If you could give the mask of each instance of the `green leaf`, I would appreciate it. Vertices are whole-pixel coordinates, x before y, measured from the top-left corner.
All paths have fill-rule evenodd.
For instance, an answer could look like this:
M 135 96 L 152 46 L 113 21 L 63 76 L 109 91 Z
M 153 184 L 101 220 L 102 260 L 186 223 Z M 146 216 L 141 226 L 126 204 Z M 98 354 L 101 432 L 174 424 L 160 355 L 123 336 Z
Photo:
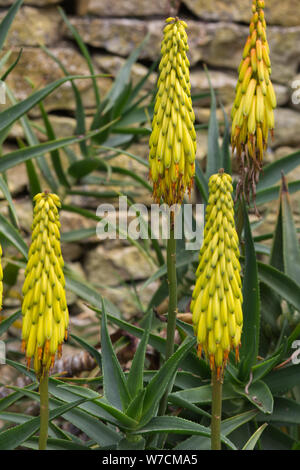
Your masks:
M 256 430 L 244 446 L 242 450 L 252 450 L 254 449 L 257 442 L 260 438 L 264 430 L 268 425 L 269 424 L 265 423 L 263 425 Z
M 13 63 L 12 63 L 1 77 L 1 80 L 4 81 L 5 81 L 14 68 L 16 67 L 20 59 L 23 52 L 23 48 L 21 48 L 16 58 Z M 1 70 L 1 66 L 0 68 Z
M 72 176 L 77 179 L 81 179 L 95 170 L 100 169 L 104 169 L 106 168 L 104 164 L 103 160 L 94 158 L 86 158 L 86 159 L 78 161 L 71 165 L 68 169 L 68 173 Z
M 146 388 L 146 392 L 143 405 L 143 409 L 141 421 L 142 425 L 148 422 L 156 413 L 159 402 L 163 395 L 168 385 L 176 374 L 178 365 L 195 344 L 195 339 L 190 339 L 184 342 L 168 360 L 164 364 L 150 381 Z
M 24 423 L 9 429 L 0 433 L 0 450 L 12 450 L 16 448 L 37 432 L 40 426 L 40 417 L 36 417 Z M 70 410 L 81 404 L 84 400 L 81 399 L 73 403 L 62 405 L 53 410 L 50 411 L 49 416 L 49 421 L 50 421 L 64 414 Z
M 295 151 L 297 152 L 293 153 L 270 164 L 265 166 L 264 169 L 263 174 L 257 186 L 257 194 L 262 190 L 266 189 L 278 182 L 281 178 L 281 172 L 287 174 L 296 168 L 300 163 L 300 151 Z
M 277 218 L 275 231 L 274 233 L 272 246 L 270 260 L 270 265 L 282 272 L 284 272 L 283 246 L 283 230 L 282 223 L 283 225 L 282 216 L 282 212 L 281 197 L 279 203 L 279 209 Z
M 36 160 L 39 168 L 47 183 L 50 187 L 53 192 L 57 192 L 57 184 L 54 178 L 50 169 L 47 161 L 43 155 L 39 155 Z M 34 132 L 32 128 L 29 119 L 25 116 L 20 117 L 20 122 L 23 128 L 25 136 L 29 146 L 34 146 L 40 143 Z M 7 93 L 12 104 L 15 105 L 17 104 L 17 100 L 16 100 L 14 95 L 11 90 L 7 87 Z M 23 144 L 21 148 L 26 148 Z
M 29 191 L 32 199 L 37 194 L 43 191 L 40 185 L 39 179 L 36 172 L 33 162 L 30 160 L 25 161 L 27 174 L 29 181 Z
M 13 245 L 17 248 L 17 250 L 21 252 L 24 257 L 27 258 L 28 249 L 26 244 L 21 236 L 14 226 L 10 224 L 6 218 L 1 214 L 0 215 L 0 231 L 3 236 Z
M 36 158 L 45 153 L 70 145 L 78 143 L 89 138 L 97 132 L 81 137 L 74 137 L 68 138 L 58 139 L 54 141 L 32 146 L 31 147 L 11 152 L 3 156 L 0 160 L 0 172 L 3 172 L 21 163 L 33 158 Z M 1 122 L 0 125 L 1 128 Z
M 260 312 L 259 286 L 258 279 L 258 274 L 254 243 L 252 237 L 251 229 L 245 203 L 243 203 L 244 230 L 245 234 L 245 264 L 243 284 L 243 315 L 244 319 L 243 324 L 243 329 L 241 341 L 242 346 L 240 352 L 241 359 L 238 376 L 240 380 L 246 380 L 249 376 L 251 368 L 256 361 L 256 358 L 258 354 L 259 340 Z
M 284 268 L 284 272 L 300 286 L 300 255 L 298 237 L 295 225 L 294 223 L 292 209 L 287 186 L 286 181 L 284 176 L 282 176 L 281 202 L 282 212 L 282 229 Z
M 194 404 L 204 404 L 202 405 L 210 404 L 212 400 L 212 390 L 211 385 L 202 385 L 204 386 L 187 389 L 172 393 L 169 398 L 175 397 L 179 397 L 188 402 Z M 222 395 L 222 400 L 237 399 L 238 395 L 237 391 L 234 389 L 232 384 L 227 382 L 223 384 Z
M 91 78 L 86 76 L 75 75 L 62 78 L 51 83 L 41 90 L 35 92 L 27 98 L 19 103 L 5 110 L 1 113 L 0 132 L 0 136 L 4 132 L 16 121 L 41 101 L 43 100 L 56 89 L 63 84 L 68 81 L 73 79 L 82 79 Z
M 194 262 L 197 262 L 199 257 L 199 253 L 198 252 L 188 251 L 189 252 L 184 252 L 176 257 L 176 265 L 177 269 L 183 267 L 184 267 Z M 151 283 L 162 277 L 166 275 L 167 271 L 167 267 L 166 264 L 162 266 L 149 278 L 148 278 L 146 282 L 141 286 L 140 290 L 142 290 L 149 286 Z
M 278 199 L 280 192 L 280 186 L 273 186 L 271 187 L 257 192 L 256 197 L 256 205 L 264 204 L 271 201 Z M 299 181 L 295 181 L 288 184 L 289 194 L 293 194 L 300 190 L 300 181 L 298 180 Z
M 128 85 L 130 79 L 131 69 L 133 65 L 137 60 L 139 56 L 141 51 L 151 36 L 148 34 L 138 47 L 136 47 L 130 55 L 120 70 L 115 80 L 113 85 L 109 91 L 106 97 L 107 103 L 103 111 L 103 115 L 104 114 L 113 107 L 117 99 L 123 94 L 124 90 Z
M 18 228 L 19 227 L 19 223 L 17 214 L 15 208 L 10 192 L 6 183 L 3 177 L 0 174 L 0 188 L 9 205 L 9 206 L 13 220 L 14 225 Z
M 134 429 L 138 423 L 136 421 L 128 416 L 117 408 L 109 404 L 104 400 L 98 398 L 95 402 L 98 406 L 102 408 L 109 414 L 117 420 L 120 427 L 125 427 L 129 429 Z M 62 386 L 59 388 L 65 388 L 68 390 L 73 390 L 75 394 L 81 397 L 86 398 L 91 396 L 87 393 L 87 389 L 79 386 L 73 386 L 67 385 L 69 386 Z
M 91 228 L 86 228 L 75 230 L 74 230 L 67 232 L 63 232 L 61 235 L 61 241 L 64 242 L 70 243 L 71 242 L 76 242 L 82 240 L 86 240 L 91 237 L 96 235 L 96 227 L 89 227 Z
M 259 276 L 260 280 L 270 287 L 275 292 L 288 302 L 294 306 L 300 312 L 300 287 L 291 279 L 287 276 L 276 269 L 266 264 L 259 262 L 257 262 Z
M 228 436 L 232 432 L 237 429 L 251 420 L 257 415 L 258 411 L 256 410 L 251 410 L 240 414 L 226 419 L 221 422 L 221 432 L 223 436 Z M 211 446 L 210 439 L 198 436 L 194 436 L 187 439 L 176 446 L 174 450 L 195 450 L 193 449 L 202 450 L 210 450 Z
M 121 410 L 126 408 L 130 401 L 130 397 L 126 382 L 125 376 L 122 370 L 114 351 L 108 331 L 106 313 L 104 304 L 102 301 L 102 311 L 101 334 L 102 365 L 103 372 L 104 395 L 110 404 Z
M 95 75 L 92 59 L 89 52 L 87 47 L 84 42 L 77 30 L 70 22 L 64 12 L 62 8 L 59 7 L 58 9 L 62 17 L 68 28 L 72 34 L 82 54 L 86 61 L 90 71 L 91 75 Z M 96 104 L 97 108 L 100 104 L 100 96 L 97 82 L 94 76 L 92 79 L 94 94 L 95 94 Z
M 208 366 L 203 367 L 203 361 L 199 361 L 198 357 L 197 357 L 192 350 L 182 362 L 181 366 L 187 371 L 191 372 L 197 376 L 201 375 L 207 378 L 207 374 Z M 108 315 L 109 320 L 114 324 L 119 326 L 126 331 L 141 339 L 144 333 L 144 330 L 120 319 L 120 314 L 118 318 L 114 315 Z M 166 346 L 166 340 L 159 336 L 150 333 L 149 338 L 149 344 L 155 348 L 159 352 L 163 355 L 165 354 Z M 90 305 L 90 308 L 101 314 L 100 310 Z
M 75 114 L 77 125 L 76 124 L 75 135 L 82 135 L 86 133 L 85 118 L 85 113 L 82 101 L 81 95 L 74 81 L 72 79 L 71 84 L 73 91 L 76 105 Z M 70 75 L 61 60 L 51 52 L 48 48 L 43 45 L 40 46 L 48 56 L 52 58 L 61 69 L 66 76 L 70 76 Z M 86 142 L 81 142 L 80 147 L 81 151 L 84 156 L 87 156 L 88 152 Z M 92 79 L 94 82 L 95 78 Z
M 280 358 L 280 354 L 277 354 L 270 358 L 265 360 L 260 363 L 253 366 L 252 368 L 252 372 L 253 376 L 252 381 L 253 383 L 262 378 L 266 376 L 273 368 L 278 362 L 279 358 Z
M 139 422 L 141 418 L 142 414 L 143 408 L 144 399 L 146 391 L 145 389 L 141 389 L 137 394 L 131 402 L 126 410 L 126 415 L 129 416 L 135 420 Z
M 282 425 L 291 425 L 300 424 L 300 404 L 291 399 L 280 397 L 274 397 L 274 406 L 273 413 L 267 416 L 260 414 L 256 417 L 258 421 L 263 421 L 281 424 Z
M 118 444 L 117 449 L 118 451 L 125 450 L 133 451 L 134 450 L 144 450 L 146 442 L 145 441 L 141 436 L 136 436 L 136 441 L 132 435 L 130 438 L 128 437 L 121 440 Z
M 232 171 L 231 166 L 230 142 L 230 127 L 227 115 L 223 106 L 224 105 L 221 105 L 224 119 L 225 127 L 222 145 L 221 152 L 222 156 L 221 161 L 222 159 L 222 163 L 221 165 L 226 173 L 231 174 Z
M 1 321 L 0 324 L 0 337 L 4 334 L 15 321 L 19 318 L 21 314 L 21 310 L 18 310 L 18 311 L 11 315 L 7 318 L 6 319 Z
M 273 370 L 264 378 L 265 383 L 267 384 L 273 394 L 277 395 L 279 394 L 283 394 L 299 384 L 300 370 L 300 363 L 295 365 L 290 365 Z
M 101 416 L 99 412 L 96 414 L 97 418 L 96 418 L 89 413 L 94 413 L 101 409 L 98 405 L 92 402 L 82 403 L 84 404 L 78 405 L 80 409 L 71 410 L 64 414 L 64 418 L 80 429 L 100 445 L 105 446 L 114 445 L 123 437 L 111 428 L 102 423 L 98 418 L 106 419 L 110 415 L 104 416 L 104 410 Z M 70 403 L 71 402 L 76 403 L 77 397 L 75 394 L 61 388 L 57 385 L 65 385 L 64 383 L 51 377 L 49 379 L 49 392 L 50 394 Z M 21 364 L 7 359 L 7 363 L 15 368 L 35 381 L 35 375 L 34 371 L 29 370 Z M 99 394 L 87 389 L 82 389 L 87 391 L 87 398 L 92 399 Z M 50 406 L 57 406 L 60 402 L 60 401 L 50 398 Z M 35 394 L 31 397 L 36 400 L 39 400 L 39 394 Z M 19 390 L 25 395 L 25 389 Z M 28 392 L 26 388 L 26 390 L 26 395 Z
M 53 166 L 57 177 L 60 184 L 68 188 L 71 187 L 70 186 L 64 171 L 63 168 L 60 157 L 59 150 L 54 150 L 50 153 Z M 53 129 L 51 122 L 45 109 L 43 103 L 40 103 L 41 114 L 44 121 L 45 127 L 47 132 L 48 140 L 51 141 L 57 139 Z M 84 131 L 78 134 L 85 134 L 85 128 Z
M 235 389 L 237 393 L 246 398 L 255 406 L 262 412 L 267 414 L 271 414 L 273 410 L 273 405 L 274 403 L 273 396 L 268 386 L 264 382 L 259 380 L 249 386 L 243 388 L 236 385 L 234 385 L 234 389 Z
M 206 204 L 208 201 L 208 183 L 207 179 L 202 170 L 198 161 L 196 159 L 195 166 L 195 182 L 198 189 L 201 194 L 202 197 Z
M 210 116 L 208 132 L 208 149 L 207 154 L 206 177 L 208 178 L 213 174 L 217 173 L 220 168 L 222 164 L 221 159 L 221 153 L 218 138 L 219 140 L 219 129 L 216 110 L 217 112 L 216 98 L 215 93 L 212 86 L 206 65 L 204 68 L 206 73 L 209 84 L 211 96 L 211 101 Z
M 127 380 L 127 386 L 131 397 L 135 397 L 140 391 L 143 387 L 143 377 L 144 365 L 146 350 L 148 344 L 152 321 L 152 311 L 148 316 L 147 320 L 147 324 L 145 326 L 144 334 L 140 342 L 133 359 Z
M 203 426 L 199 424 L 179 417 L 173 416 L 162 416 L 154 418 L 147 424 L 132 434 L 142 433 L 140 434 L 159 433 L 189 434 L 210 437 L 210 429 Z M 221 441 L 225 443 L 230 449 L 234 450 L 236 449 L 234 445 L 231 441 L 221 434 Z
M 48 438 L 47 441 L 47 445 L 46 450 L 69 450 L 74 451 L 89 450 L 89 447 L 82 444 L 61 439 Z M 33 437 L 29 439 L 24 443 L 23 442 L 23 447 L 38 450 L 39 446 L 38 442 L 38 438 L 34 437 Z
M 71 334 L 71 338 L 78 342 L 81 346 L 93 356 L 97 363 L 100 369 L 102 368 L 102 358 L 100 353 L 97 349 L 93 347 L 83 339 L 73 334 Z
M 175 405 L 179 408 L 182 408 L 190 411 L 194 414 L 204 416 L 211 418 L 211 416 L 209 413 L 197 406 L 196 406 L 188 401 L 184 400 L 181 396 L 173 394 L 170 394 L 167 401 Z
M 2 49 L 7 35 L 14 18 L 23 2 L 23 0 L 16 0 L 10 8 L 2 21 L 0 25 L 0 50 Z

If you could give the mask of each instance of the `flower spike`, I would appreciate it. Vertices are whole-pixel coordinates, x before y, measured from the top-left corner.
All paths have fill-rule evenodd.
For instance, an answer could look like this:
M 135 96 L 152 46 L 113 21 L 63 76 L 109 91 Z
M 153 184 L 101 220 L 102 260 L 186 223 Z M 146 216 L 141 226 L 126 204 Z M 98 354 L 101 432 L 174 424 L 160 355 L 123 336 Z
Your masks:
M 236 150 L 241 166 L 241 177 L 237 189 L 237 196 L 243 191 L 249 203 L 251 191 L 255 205 L 256 185 L 259 179 L 264 153 L 267 148 L 269 131 L 273 137 L 275 124 L 273 111 L 276 107 L 276 98 L 271 79 L 271 62 L 269 56 L 269 47 L 266 32 L 266 23 L 264 13 L 265 0 L 252 0 L 252 17 L 249 34 L 244 50 L 242 60 L 239 67 L 239 77 L 236 89 L 236 95 L 231 115 L 232 119 L 232 132 L 231 137 L 232 151 Z
M 65 281 L 63 271 L 64 264 L 61 252 L 60 241 L 60 226 L 58 210 L 60 203 L 58 195 L 47 193 L 39 193 L 34 198 L 35 204 L 32 228 L 32 242 L 29 250 L 28 261 L 25 273 L 25 281 L 23 287 L 23 293 L 24 297 L 22 305 L 23 324 L 22 329 L 22 347 L 26 354 L 27 365 L 30 366 L 31 360 L 34 356 L 34 368 L 36 373 L 39 378 L 54 365 L 56 353 L 61 354 L 61 346 L 66 336 L 69 322 L 69 316 L 65 291 Z
M 170 206 L 174 204 L 180 204 L 186 191 L 191 192 L 195 170 L 196 135 L 194 127 L 195 116 L 193 111 L 190 91 L 189 66 L 189 61 L 186 54 L 188 50 L 187 35 L 185 30 L 187 26 L 185 22 L 175 18 L 168 18 L 164 30 L 164 37 L 161 47 L 161 59 L 159 67 L 160 74 L 157 86 L 157 92 L 152 125 L 152 132 L 149 142 L 150 152 L 149 156 L 150 170 L 150 179 L 153 183 L 153 194 L 155 201 L 159 203 L 161 198 Z
M 198 344 L 198 355 L 200 358 L 203 349 L 212 370 L 216 369 L 219 378 L 222 374 L 227 363 L 230 350 L 235 348 L 237 359 L 240 344 L 243 321 L 242 304 L 242 294 L 239 257 L 238 236 L 235 229 L 232 193 L 232 177 L 220 170 L 218 174 L 212 175 L 209 180 L 209 199 L 206 211 L 204 238 L 199 257 L 199 264 L 196 274 L 196 281 L 191 304 L 191 311 L 193 315 L 193 325 Z

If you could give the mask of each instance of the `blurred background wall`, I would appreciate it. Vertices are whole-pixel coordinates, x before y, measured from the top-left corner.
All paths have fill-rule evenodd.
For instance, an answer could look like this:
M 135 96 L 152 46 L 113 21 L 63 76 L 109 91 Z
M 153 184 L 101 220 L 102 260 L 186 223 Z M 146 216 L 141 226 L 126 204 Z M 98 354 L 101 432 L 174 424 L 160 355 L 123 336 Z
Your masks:
M 115 75 L 129 53 L 150 33 L 150 38 L 133 70 L 133 76 L 140 77 L 159 55 L 164 18 L 177 14 L 187 20 L 190 50 L 189 55 L 191 66 L 191 81 L 193 94 L 208 89 L 207 80 L 202 67 L 203 62 L 208 65 L 213 85 L 228 111 L 232 104 L 237 77 L 237 69 L 248 32 L 248 24 L 251 17 L 251 0 L 76 0 L 67 1 L 49 0 L 25 0 L 24 5 L 14 21 L 5 47 L 14 49 L 9 62 L 14 62 L 21 46 L 23 50 L 20 62 L 11 75 L 8 82 L 17 97 L 22 100 L 30 93 L 31 87 L 24 78 L 29 77 L 38 88 L 62 75 L 58 67 L 39 47 L 40 43 L 46 45 L 65 65 L 70 74 L 88 74 L 85 62 L 74 43 L 57 10 L 57 5 L 62 5 L 72 23 L 76 27 L 91 50 L 97 71 Z M 293 87 L 300 78 L 300 0 L 266 0 L 265 14 L 268 26 L 268 38 L 271 50 L 272 76 L 276 89 L 279 107 L 276 113 L 276 134 L 270 148 L 281 154 L 283 146 L 300 147 L 300 104 L 292 104 Z M 74 98 L 69 82 L 46 100 L 46 107 L 53 114 L 52 120 L 59 134 L 69 135 L 75 125 L 71 115 L 74 110 Z M 90 80 L 84 80 L 79 83 L 86 109 L 94 106 Z M 204 103 L 195 109 L 198 122 L 207 122 L 209 115 L 208 103 Z M 111 79 L 99 79 L 100 92 L 104 93 L 110 88 Z M 0 0 L 1 17 L 13 0 Z M 154 85 L 156 77 L 153 73 L 148 86 Z M 39 114 L 38 108 L 32 112 L 32 117 L 37 118 Z M 205 155 L 205 142 L 200 156 Z

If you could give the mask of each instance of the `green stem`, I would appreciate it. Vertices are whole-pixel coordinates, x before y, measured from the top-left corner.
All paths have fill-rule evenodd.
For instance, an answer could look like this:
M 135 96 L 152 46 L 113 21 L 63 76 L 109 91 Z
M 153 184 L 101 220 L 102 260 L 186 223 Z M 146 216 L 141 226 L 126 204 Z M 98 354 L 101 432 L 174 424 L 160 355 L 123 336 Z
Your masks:
M 46 371 L 40 380 L 40 423 L 39 446 L 39 450 L 45 450 L 47 446 L 48 428 L 49 413 L 48 392 L 48 371 Z
M 174 235 L 174 227 L 172 227 L 170 231 L 170 238 L 167 244 L 167 270 L 169 290 L 168 320 L 167 327 L 166 352 L 165 360 L 167 361 L 172 355 L 174 351 L 174 340 L 176 325 L 177 303 L 177 286 L 176 263 L 176 241 Z
M 177 286 L 176 263 L 176 241 L 174 231 L 174 225 L 172 222 L 170 233 L 170 237 L 167 243 L 167 269 L 169 292 L 168 319 L 167 328 L 166 351 L 165 358 L 166 362 L 172 355 L 174 351 L 174 342 L 176 325 L 177 303 Z M 165 414 L 167 408 L 168 396 L 174 383 L 170 383 L 165 392 L 160 403 L 158 414 L 161 416 Z M 166 438 L 166 435 L 161 435 L 159 441 L 162 446 Z
M 211 450 L 221 450 L 221 443 L 220 436 L 221 424 L 222 402 L 222 378 L 217 376 L 216 369 L 212 373 L 212 408 L 211 431 Z

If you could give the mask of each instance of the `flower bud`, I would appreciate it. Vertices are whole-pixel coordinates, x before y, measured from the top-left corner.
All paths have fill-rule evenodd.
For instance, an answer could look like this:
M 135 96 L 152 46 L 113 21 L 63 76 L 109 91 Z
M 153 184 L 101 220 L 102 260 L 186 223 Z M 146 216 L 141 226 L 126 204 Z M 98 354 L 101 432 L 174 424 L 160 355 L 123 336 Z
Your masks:
M 63 261 L 61 253 L 59 230 L 60 226 L 58 209 L 61 205 L 58 195 L 47 193 L 39 193 L 34 198 L 35 204 L 32 228 L 32 237 L 27 266 L 25 272 L 25 281 L 23 287 L 23 293 L 24 297 L 22 305 L 23 324 L 22 331 L 22 346 L 25 351 L 28 368 L 34 356 L 34 366 L 37 376 L 40 377 L 54 365 L 56 354 L 60 356 L 63 341 L 67 336 L 69 317 L 64 286 Z
M 194 128 L 195 115 L 193 111 L 190 91 L 189 62 L 186 54 L 188 50 L 187 37 L 185 30 L 187 24 L 177 18 L 168 18 L 164 31 L 164 37 L 161 47 L 161 59 L 159 67 L 160 74 L 157 86 L 158 87 L 152 124 L 152 132 L 149 142 L 150 151 L 149 156 L 150 171 L 149 176 L 153 183 L 153 194 L 155 201 L 159 203 L 161 199 L 169 205 L 181 203 L 186 191 L 191 192 L 195 170 L 196 135 Z
M 262 166 L 263 155 L 267 148 L 269 131 L 273 138 L 274 126 L 274 110 L 276 106 L 276 97 L 270 77 L 271 73 L 271 62 L 269 56 L 269 47 L 266 34 L 266 25 L 264 17 L 264 2 L 257 0 L 253 0 L 252 5 L 253 16 L 251 22 L 250 31 L 243 54 L 243 59 L 239 68 L 239 78 L 236 93 L 236 98 L 232 110 L 232 132 L 231 137 L 232 151 L 236 150 L 241 166 L 241 181 L 237 189 L 238 194 L 243 186 L 246 190 L 246 195 L 249 202 L 249 192 L 251 191 L 255 200 L 255 188 Z
M 198 355 L 201 356 L 202 349 L 208 359 L 212 370 L 216 368 L 218 377 L 222 374 L 227 363 L 230 350 L 234 348 L 238 360 L 241 334 L 243 322 L 242 305 L 242 296 L 239 257 L 238 238 L 234 223 L 234 213 L 232 195 L 232 183 L 231 176 L 220 170 L 218 174 L 212 175 L 209 180 L 209 198 L 206 213 L 203 244 L 200 251 L 199 264 L 196 274 L 196 281 L 191 304 L 191 311 L 193 315 L 193 325 L 198 344 Z

